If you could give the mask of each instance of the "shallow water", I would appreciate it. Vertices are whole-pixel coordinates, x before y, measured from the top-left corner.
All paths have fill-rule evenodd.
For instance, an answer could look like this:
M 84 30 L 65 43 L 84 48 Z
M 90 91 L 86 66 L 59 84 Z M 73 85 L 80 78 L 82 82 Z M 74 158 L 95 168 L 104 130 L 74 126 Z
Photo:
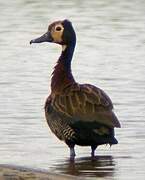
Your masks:
M 0 144 L 0 164 L 6 164 L 19 165 L 34 168 L 38 168 L 60 173 L 71 174 L 78 176 L 97 177 L 101 179 L 144 179 L 145 173 L 145 130 L 145 65 L 144 61 L 145 53 L 145 1 L 141 0 L 124 0 L 120 1 L 110 0 L 94 0 L 90 1 L 82 0 L 57 0 L 53 1 L 27 0 L 4 1 L 0 0 L 0 135 L 1 139 Z M 60 47 L 53 44 L 37 44 L 30 46 L 29 41 L 45 32 L 47 28 L 47 24 L 55 20 L 69 18 L 73 23 L 77 33 L 77 45 L 72 65 L 73 73 L 77 81 L 83 83 L 90 83 L 102 88 L 108 93 L 115 105 L 115 111 L 122 125 L 122 129 L 116 129 L 116 134 L 119 144 L 110 148 L 109 146 L 100 146 L 97 151 L 97 158 L 92 162 L 90 158 L 90 147 L 76 147 L 77 158 L 75 163 L 70 163 L 68 159 L 69 152 L 67 147 L 61 142 L 56 139 L 47 126 L 44 116 L 44 105 L 45 99 L 50 91 L 50 76 L 54 65 L 60 53 Z

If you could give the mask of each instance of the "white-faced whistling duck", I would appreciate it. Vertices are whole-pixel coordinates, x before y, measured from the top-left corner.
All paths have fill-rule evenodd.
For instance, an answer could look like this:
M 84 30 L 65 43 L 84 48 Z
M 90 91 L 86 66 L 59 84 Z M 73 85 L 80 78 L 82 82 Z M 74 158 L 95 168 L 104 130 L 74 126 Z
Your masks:
M 113 105 L 110 99 L 104 91 L 99 88 L 89 84 L 78 84 L 75 80 L 72 74 L 71 69 L 71 62 L 75 47 L 76 43 L 76 35 L 71 22 L 68 20 L 61 21 L 57 21 L 49 25 L 48 30 L 45 34 L 38 38 L 31 40 L 30 44 L 34 43 L 51 42 L 56 43 L 62 46 L 62 51 L 52 74 L 51 85 L 51 93 L 48 97 L 45 104 L 45 113 L 48 124 L 51 130 L 58 138 L 66 143 L 70 149 L 70 160 L 74 159 L 75 155 L 74 145 L 87 146 L 91 146 L 91 153 L 92 157 L 94 157 L 97 146 L 105 144 L 117 144 L 118 142 L 114 136 L 114 128 L 116 127 L 120 128 L 120 124 L 116 116 L 113 111 Z

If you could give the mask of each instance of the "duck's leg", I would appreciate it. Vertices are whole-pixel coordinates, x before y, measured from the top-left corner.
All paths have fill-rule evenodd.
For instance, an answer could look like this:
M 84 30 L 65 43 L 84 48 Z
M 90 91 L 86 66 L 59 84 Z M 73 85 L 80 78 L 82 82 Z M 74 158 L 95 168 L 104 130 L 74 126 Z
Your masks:
M 91 150 L 91 156 L 92 158 L 95 157 L 95 151 L 97 147 L 97 145 L 92 145 L 91 148 L 92 152 Z
M 68 145 L 70 149 L 70 160 L 74 160 L 76 155 L 75 152 L 75 148 L 74 150 L 75 145 L 73 144 L 69 145 Z

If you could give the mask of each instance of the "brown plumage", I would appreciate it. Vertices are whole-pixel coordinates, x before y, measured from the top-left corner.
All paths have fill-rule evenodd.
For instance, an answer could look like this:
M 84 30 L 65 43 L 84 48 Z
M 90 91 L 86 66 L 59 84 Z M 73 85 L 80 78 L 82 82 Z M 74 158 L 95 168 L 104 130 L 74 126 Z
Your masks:
M 63 140 L 70 148 L 70 156 L 73 160 L 75 153 L 74 148 L 75 144 L 85 146 L 91 146 L 92 150 L 92 156 L 94 156 L 94 151 L 98 145 L 106 144 L 110 144 L 110 145 L 118 143 L 114 136 L 114 127 L 120 127 L 120 124 L 116 116 L 113 111 L 113 105 L 110 99 L 104 91 L 92 85 L 88 84 L 79 84 L 75 81 L 71 72 L 71 62 L 75 46 L 76 40 L 76 36 L 74 30 L 70 21 L 66 20 L 62 21 L 57 21 L 51 24 L 48 29 L 48 32 L 39 38 L 33 40 L 29 43 L 52 42 L 62 45 L 62 52 L 52 74 L 51 87 L 51 93 L 47 99 L 45 105 L 45 113 L 48 124 L 53 133 L 61 140 Z

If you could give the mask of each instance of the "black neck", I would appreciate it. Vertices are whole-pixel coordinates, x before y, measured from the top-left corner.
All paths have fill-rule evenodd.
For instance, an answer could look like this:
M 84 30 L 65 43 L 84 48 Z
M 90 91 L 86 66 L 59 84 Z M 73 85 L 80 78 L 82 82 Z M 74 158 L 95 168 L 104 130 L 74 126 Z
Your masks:
M 58 64 L 59 62 L 63 64 L 66 71 L 70 71 L 71 69 L 71 62 L 73 55 L 75 46 L 75 42 L 70 43 L 72 44 L 66 46 L 64 50 L 63 49 L 60 57 L 59 56 Z
M 58 91 L 62 88 L 68 84 L 69 84 L 75 81 L 71 72 L 71 62 L 75 46 L 75 42 L 73 43 L 69 44 L 71 45 L 66 46 L 64 50 L 62 51 L 61 56 L 60 56 L 56 66 L 55 66 L 52 78 L 51 85 L 52 91 Z

